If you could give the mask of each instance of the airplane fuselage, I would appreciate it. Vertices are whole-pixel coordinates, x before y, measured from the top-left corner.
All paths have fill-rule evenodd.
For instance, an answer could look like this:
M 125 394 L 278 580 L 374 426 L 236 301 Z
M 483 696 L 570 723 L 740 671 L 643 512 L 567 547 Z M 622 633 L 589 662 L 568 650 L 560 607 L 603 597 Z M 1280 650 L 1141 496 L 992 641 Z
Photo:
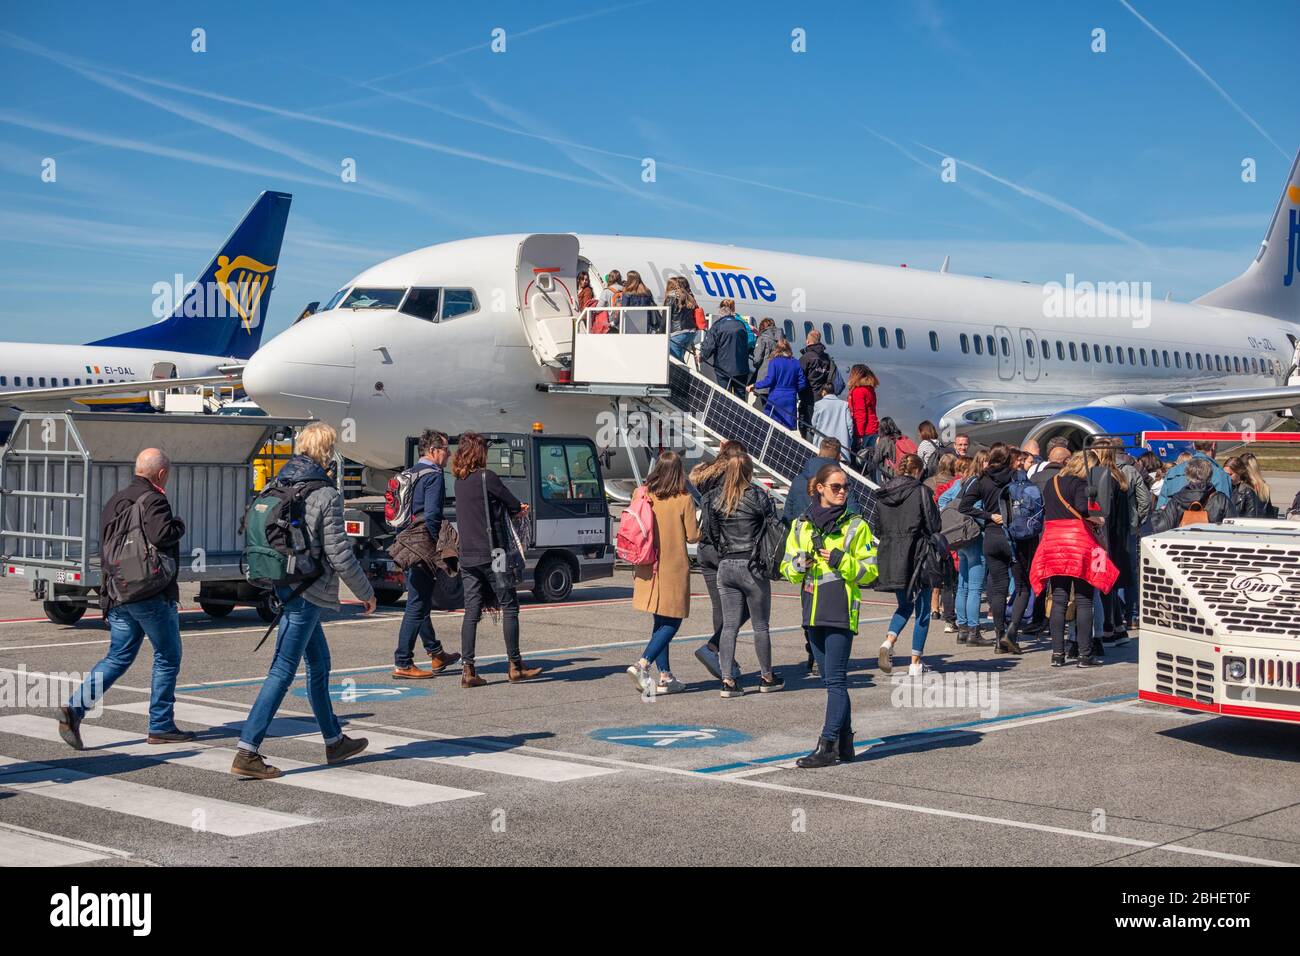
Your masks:
M 1159 396 L 1192 389 L 1259 388 L 1281 383 L 1290 364 L 1295 329 L 1277 318 L 1212 307 L 1151 300 L 1142 288 L 1095 290 L 1066 277 L 1055 287 L 682 241 L 607 236 L 578 236 L 580 261 L 595 279 L 613 269 L 639 271 L 659 303 L 668 276 L 685 275 L 705 312 L 715 313 L 721 298 L 735 298 L 741 315 L 773 318 L 799 350 L 810 328 L 817 329 L 846 378 L 851 364 L 868 364 L 880 380 L 878 411 L 912 433 L 921 420 L 941 421 L 984 438 L 1021 436 L 1036 421 L 1063 409 L 1099 403 L 1154 411 L 1182 425 L 1187 417 L 1159 407 Z M 425 428 L 523 430 L 540 420 L 548 430 L 592 434 L 609 401 L 598 397 L 543 394 L 537 384 L 555 381 L 555 372 L 541 363 L 520 290 L 531 277 L 522 274 L 518 256 L 524 236 L 494 236 L 427 247 L 374 266 L 343 289 L 473 289 L 475 310 L 450 317 L 422 318 L 394 309 L 329 308 L 299 323 L 259 350 L 244 377 L 250 395 L 271 414 L 313 414 L 345 429 L 346 455 L 378 468 L 400 465 L 406 436 Z M 1274 416 L 1257 413 L 1252 427 L 1265 428 Z M 560 286 L 574 292 L 562 270 Z

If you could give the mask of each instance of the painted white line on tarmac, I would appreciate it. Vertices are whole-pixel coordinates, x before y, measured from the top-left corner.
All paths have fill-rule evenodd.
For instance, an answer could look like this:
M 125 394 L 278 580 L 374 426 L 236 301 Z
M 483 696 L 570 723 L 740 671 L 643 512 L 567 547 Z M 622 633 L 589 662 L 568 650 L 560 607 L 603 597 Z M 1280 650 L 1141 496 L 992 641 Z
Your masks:
M 228 836 L 242 836 L 319 822 L 314 819 L 170 790 L 0 755 L 0 786 L 20 793 L 49 798 L 192 829 L 202 822 L 201 830 Z
M 110 856 L 122 859 L 130 859 L 135 855 L 128 851 L 108 847 L 59 835 L 47 833 L 10 823 L 0 822 L 0 830 L 6 830 L 24 834 L 41 839 L 60 843 L 97 853 L 105 857 Z
M 1008 827 L 1136 847 L 1272 867 L 1293 867 L 1297 864 L 1153 841 L 1029 822 L 855 796 L 772 783 L 764 781 L 719 776 L 711 778 L 730 782 L 737 786 L 745 786 L 818 798 L 998 826 Z M 1198 835 L 1198 831 L 1178 839 L 1185 839 Z
M 325 793 L 404 807 L 420 806 L 483 795 L 479 792 L 330 766 L 278 758 L 272 763 L 286 774 L 269 782 Z M 151 746 L 138 734 L 82 723 L 82 735 L 85 743 L 110 755 L 125 755 L 228 775 L 237 750 L 192 742 Z M 0 732 L 51 742 L 61 742 L 56 719 L 29 714 L 0 718 Z
M 546 782 L 562 782 L 616 773 L 617 769 L 600 767 L 506 751 L 485 751 L 472 747 L 443 743 L 425 738 L 376 733 L 367 728 L 368 753 L 389 753 L 429 762 L 526 778 Z M 174 713 L 178 720 L 215 729 L 235 728 L 243 722 L 234 720 L 232 711 L 216 707 L 177 702 Z M 277 739 L 293 739 L 323 747 L 323 740 L 313 719 L 279 719 L 273 721 L 272 729 Z M 149 701 L 128 704 L 109 705 L 107 709 L 143 715 L 149 711 Z M 271 761 L 277 765 L 290 763 L 274 756 Z M 6 718 L 0 718 L 0 731 L 5 730 Z M 138 736 L 128 734 L 124 736 L 139 740 Z
M 39 836 L 33 835 L 36 831 L 20 832 L 0 825 L 0 867 L 34 867 L 78 865 L 105 859 L 106 854 L 66 843 L 43 834 Z

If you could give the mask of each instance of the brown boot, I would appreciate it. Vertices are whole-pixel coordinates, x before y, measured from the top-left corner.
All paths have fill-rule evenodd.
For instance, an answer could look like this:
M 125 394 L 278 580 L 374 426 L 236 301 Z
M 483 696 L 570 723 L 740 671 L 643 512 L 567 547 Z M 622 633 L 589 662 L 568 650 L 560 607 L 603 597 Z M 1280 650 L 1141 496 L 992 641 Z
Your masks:
M 512 660 L 508 666 L 508 679 L 511 683 L 531 680 L 536 678 L 542 674 L 542 668 L 538 667 L 527 667 L 522 659 L 516 662 Z
M 396 668 L 392 671 L 391 676 L 396 679 L 428 679 L 435 676 L 432 670 L 426 671 L 413 664 L 405 667 Z
M 463 665 L 461 679 L 461 687 L 466 688 L 477 687 L 486 685 L 487 681 L 476 674 L 475 664 L 467 662 Z
M 460 660 L 460 654 L 443 651 L 430 657 L 430 668 L 433 673 L 438 673 Z

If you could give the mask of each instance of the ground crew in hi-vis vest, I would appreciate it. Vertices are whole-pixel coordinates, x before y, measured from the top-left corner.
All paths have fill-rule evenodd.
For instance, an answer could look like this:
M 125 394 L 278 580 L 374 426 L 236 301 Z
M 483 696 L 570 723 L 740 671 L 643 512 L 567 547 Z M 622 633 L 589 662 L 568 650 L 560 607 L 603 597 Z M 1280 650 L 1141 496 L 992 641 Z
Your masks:
M 837 463 L 824 464 L 809 481 L 810 504 L 804 514 L 791 524 L 781 570 L 786 579 L 801 586 L 802 619 L 827 692 L 825 723 L 814 752 L 796 761 L 800 768 L 815 768 L 852 760 L 855 752 L 846 677 L 852 642 L 858 628 L 861 589 L 877 578 L 876 545 L 866 519 L 848 507 L 848 477 Z

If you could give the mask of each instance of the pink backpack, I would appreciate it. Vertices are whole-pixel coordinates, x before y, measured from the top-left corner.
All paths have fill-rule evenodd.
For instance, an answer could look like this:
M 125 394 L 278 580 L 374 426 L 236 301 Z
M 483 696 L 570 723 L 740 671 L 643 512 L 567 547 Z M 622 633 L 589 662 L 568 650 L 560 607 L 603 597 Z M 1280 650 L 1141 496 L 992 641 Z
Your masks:
M 658 556 L 655 541 L 655 520 L 652 504 L 643 486 L 637 489 L 630 503 L 621 515 L 616 540 L 616 550 L 619 558 L 633 565 L 656 565 Z

